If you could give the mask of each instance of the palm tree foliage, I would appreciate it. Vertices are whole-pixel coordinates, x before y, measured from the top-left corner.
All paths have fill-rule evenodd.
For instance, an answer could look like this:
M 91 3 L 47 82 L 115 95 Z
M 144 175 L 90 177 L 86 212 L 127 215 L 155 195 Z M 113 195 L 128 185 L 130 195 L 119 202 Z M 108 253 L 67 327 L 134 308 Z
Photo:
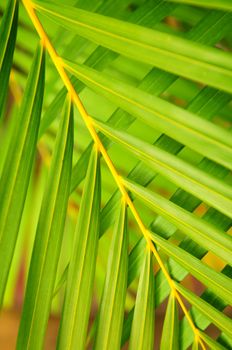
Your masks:
M 118 349 L 128 344 L 129 349 L 232 349 L 232 322 L 230 318 L 232 299 L 232 241 L 231 237 L 232 199 L 231 177 L 232 159 L 231 117 L 232 69 L 232 5 L 230 0 L 104 0 L 73 0 L 52 2 L 45 0 L 8 0 L 1 3 L 0 40 L 0 176 L 0 307 L 11 307 L 21 264 L 26 268 L 25 292 L 16 349 L 43 349 L 50 312 L 61 314 L 57 342 L 57 349 Z M 165 309 L 162 331 L 157 326 L 158 311 Z M 207 332 L 214 324 L 214 333 Z

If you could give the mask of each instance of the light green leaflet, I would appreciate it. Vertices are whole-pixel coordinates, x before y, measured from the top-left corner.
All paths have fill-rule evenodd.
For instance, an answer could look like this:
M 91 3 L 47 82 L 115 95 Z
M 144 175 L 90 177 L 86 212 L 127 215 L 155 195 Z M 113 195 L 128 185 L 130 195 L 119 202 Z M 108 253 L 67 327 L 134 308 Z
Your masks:
M 178 310 L 177 308 L 175 296 L 171 293 L 169 297 L 168 305 L 167 306 L 166 313 L 163 326 L 161 342 L 160 346 L 160 350 L 179 350 L 179 327 Z
M 142 265 L 136 299 L 135 308 L 133 319 L 130 339 L 129 346 L 129 350 L 145 350 L 153 350 L 154 346 L 154 321 L 155 317 L 154 306 L 154 278 L 152 262 L 152 253 L 146 246 L 144 252 L 144 257 Z
M 96 262 L 99 234 L 100 196 L 101 189 L 100 186 L 100 168 L 98 152 L 94 145 L 92 150 L 85 182 L 84 191 L 82 197 L 78 220 L 77 228 L 75 234 L 75 241 L 69 265 L 64 305 L 58 339 L 58 343 L 57 347 L 61 350 L 66 349 L 68 350 L 75 349 L 81 350 L 85 348 L 86 337 L 90 310 L 93 290 L 93 286 Z
M 199 350 L 200 349 L 198 340 L 194 340 L 194 342 L 191 349 L 194 350 Z
M 146 246 L 146 242 L 144 238 L 145 237 L 141 237 L 135 245 L 131 250 L 129 256 L 128 276 L 128 286 L 132 283 L 135 278 L 139 275 L 142 265 L 144 257 L 144 251 Z
M 231 0 L 166 0 L 166 1 L 178 3 L 183 4 L 187 4 L 209 8 L 213 8 L 218 9 L 227 10 L 231 11 L 232 9 L 232 4 Z
M 145 241 L 142 237 L 131 251 L 129 255 L 128 274 L 127 285 L 129 286 L 138 274 L 138 271 L 140 271 L 144 255 L 144 250 L 146 243 Z M 65 268 L 60 278 L 57 283 L 57 285 L 55 289 L 54 295 L 59 292 L 59 291 L 66 282 L 68 273 L 69 263 Z M 119 198 L 117 198 L 117 203 L 118 203 L 120 197 L 118 196 Z M 114 223 L 113 221 L 112 226 Z
M 232 218 L 231 206 L 232 208 L 232 188 L 228 185 L 210 175 L 175 156 L 153 145 L 151 145 L 125 132 L 117 130 L 116 128 L 112 128 L 108 125 L 94 119 L 93 121 L 95 125 L 101 132 L 114 141 L 115 141 L 133 153 L 139 160 L 143 160 L 148 166 L 173 182 L 179 187 L 180 187 L 199 198 L 203 201 L 217 209 Z
M 200 331 L 201 337 L 204 341 L 209 347 L 210 349 L 219 350 L 226 350 L 226 348 L 211 338 L 205 333 Z
M 232 320 L 221 312 L 216 309 L 205 301 L 184 287 L 180 284 L 174 282 L 177 289 L 186 299 L 202 313 L 208 318 L 209 318 L 211 322 L 215 324 L 215 325 L 229 336 L 232 337 Z
M 193 240 L 206 249 L 210 251 L 210 250 L 232 266 L 232 239 L 229 234 L 219 230 L 214 226 L 191 213 L 156 193 L 153 192 L 129 180 L 123 179 L 125 186 L 147 205 L 157 213 L 162 216 L 175 225 Z
M 157 130 L 168 135 L 181 143 L 186 145 L 203 155 L 231 169 L 232 169 L 232 140 L 231 133 L 221 128 L 189 111 L 188 111 L 158 97 L 152 95 L 137 88 L 131 86 L 119 80 L 113 78 L 108 75 L 83 65 L 79 65 L 65 60 L 65 67 L 80 80 L 98 93 L 104 96 L 133 116 Z
M 230 305 L 232 302 L 232 280 L 224 274 L 217 272 L 202 262 L 198 259 L 177 246 L 164 239 L 152 232 L 150 232 L 152 240 L 162 249 L 169 257 L 173 259 L 190 273 L 194 276 L 219 297 L 223 299 L 227 303 Z
M 136 12 L 131 12 L 127 19 L 129 21 L 133 22 L 140 23 L 140 25 L 145 25 L 154 26 L 158 22 L 164 17 L 167 16 L 176 5 L 172 4 L 164 3 L 163 0 L 156 0 L 155 6 L 152 2 L 144 3 Z M 112 61 L 115 62 L 115 60 L 119 55 L 114 52 L 110 51 L 105 48 L 101 46 L 97 46 L 95 50 L 85 59 L 85 65 L 92 66 L 96 69 L 102 70 L 106 66 Z M 43 134 L 46 129 L 51 123 L 55 118 L 65 92 L 64 86 L 55 97 L 52 102 L 46 110 L 43 118 L 41 122 L 40 130 L 39 135 Z M 84 84 L 71 77 L 75 89 L 79 94 L 84 88 Z M 111 9 L 107 8 L 107 11 L 103 10 L 104 15 L 106 15 L 112 11 L 115 13 L 115 8 L 119 9 L 119 3 L 111 2 Z M 69 57 L 69 49 L 67 46 L 63 55 Z M 74 47 L 76 53 L 76 41 L 74 46 L 72 42 L 72 47 Z M 125 0 L 123 2 L 124 6 L 126 6 Z M 80 5 L 78 2 L 78 8 Z M 207 30 L 207 33 L 211 32 Z M 89 43 L 90 46 L 93 43 Z
M 105 283 L 100 308 L 98 322 L 98 327 L 96 337 L 96 342 L 94 348 L 97 350 L 120 349 L 122 328 L 124 315 L 124 308 L 127 286 L 128 253 L 127 221 L 126 210 L 126 205 L 123 199 L 121 199 L 120 210 L 117 215 L 118 217 L 114 226 L 114 232 L 112 242 L 110 249 L 110 255 L 108 260 L 108 264 Z
M 15 122 L 14 130 L 12 134 L 11 145 L 8 150 L 0 181 L 0 273 L 0 306 L 2 304 L 9 271 L 14 251 L 28 187 L 30 176 L 32 171 L 33 163 L 36 151 L 36 146 L 42 106 L 44 85 L 44 56 L 43 49 L 40 44 L 34 57 L 20 111 L 20 114 Z
M 0 28 L 0 88 L 1 86 L 0 95 L 0 121 L 5 111 L 5 107 L 8 91 L 8 87 L 9 79 L 13 57 L 17 32 L 18 16 L 18 1 L 14 0 L 10 0 L 2 18 Z
M 195 27 L 189 32 L 189 38 L 212 45 L 221 39 L 226 31 L 226 29 L 231 21 L 231 16 L 215 12 L 211 12 Z M 200 94 L 195 97 L 188 108 L 194 113 L 198 113 L 205 118 L 209 119 L 219 111 L 229 102 L 229 96 L 225 93 L 214 90 L 208 87 L 202 90 Z M 177 77 L 157 69 L 152 69 L 144 78 L 139 85 L 139 89 L 149 92 L 154 95 L 157 95 L 166 90 L 173 82 L 177 80 Z M 72 190 L 78 185 L 85 175 L 86 171 L 91 147 L 87 147 L 73 169 L 72 176 Z M 95 69 L 102 70 L 103 62 L 106 57 L 114 54 L 108 50 L 108 54 L 104 55 L 104 48 L 98 47 L 94 53 L 85 61 L 85 65 L 94 67 Z M 108 122 L 121 128 L 127 128 L 135 119 L 121 110 L 117 110 L 108 120 Z M 41 122 L 40 131 L 44 120 L 45 125 L 54 119 L 62 99 L 65 89 L 63 88 L 46 111 L 43 119 Z M 160 8 L 155 10 L 154 5 L 151 3 L 153 7 L 152 14 L 152 23 L 156 22 L 159 15 Z M 82 84 L 82 83 L 73 80 L 76 91 L 80 93 Z M 163 2 L 161 6 L 166 14 L 168 14 L 164 4 Z M 104 142 L 105 148 L 109 147 L 110 141 Z M 163 144 L 167 144 L 166 143 L 163 136 Z M 139 16 L 141 22 L 142 15 Z M 99 55 L 101 58 L 99 61 Z
M 3 17 L 1 20 L 0 31 L 0 39 L 1 37 L 0 44 L 0 69 L 2 69 L 3 62 L 6 54 L 9 47 L 8 46 L 10 43 L 10 38 L 11 32 L 16 25 L 17 28 L 17 21 L 14 25 L 15 18 L 17 19 L 18 5 L 18 4 L 17 0 L 10 0 L 6 9 L 5 10 Z
M 53 293 L 57 269 L 64 229 L 70 186 L 72 164 L 73 144 L 73 115 L 70 97 L 67 96 L 53 154 L 51 166 L 43 199 L 39 218 L 31 261 L 26 291 L 17 344 L 17 350 L 38 350 L 42 349 L 48 321 Z
M 232 340 L 230 336 L 229 338 L 226 334 L 222 333 L 221 333 L 219 337 L 217 339 L 219 342 L 223 344 L 223 347 L 224 345 L 226 349 L 228 349 L 232 348 Z
M 224 52 L 224 51 L 209 47 L 169 34 L 147 28 L 90 12 L 67 6 L 58 5 L 53 3 L 36 0 L 36 9 L 52 19 L 57 23 L 77 34 L 128 57 L 157 67 L 172 73 L 230 92 L 232 92 L 232 65 L 231 54 Z
M 63 272 L 60 278 L 55 286 L 54 290 L 53 297 L 54 298 L 66 282 L 68 273 L 69 263 L 68 263 Z

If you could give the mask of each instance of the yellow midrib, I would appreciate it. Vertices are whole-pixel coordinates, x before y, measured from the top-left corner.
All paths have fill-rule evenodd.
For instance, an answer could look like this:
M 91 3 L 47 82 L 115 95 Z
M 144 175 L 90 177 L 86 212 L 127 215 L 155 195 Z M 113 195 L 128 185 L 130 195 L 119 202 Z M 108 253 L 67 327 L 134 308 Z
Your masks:
M 30 0 L 22 0 L 26 10 L 35 28 L 41 39 L 44 46 L 47 50 L 60 76 L 70 95 L 73 102 L 79 110 L 79 112 L 85 123 L 87 128 L 91 135 L 98 149 L 101 153 L 117 185 L 120 191 L 132 213 L 146 241 L 149 248 L 153 253 L 168 282 L 173 293 L 184 313 L 192 329 L 196 339 L 200 343 L 203 350 L 207 349 L 200 338 L 200 334 L 198 330 L 195 326 L 174 284 L 166 268 L 152 242 L 150 234 L 143 223 L 130 197 L 125 188 L 121 179 L 99 137 L 85 108 L 82 103 L 73 86 L 64 68 L 64 65 L 62 60 L 57 54 L 41 24 L 35 12 L 32 4 Z

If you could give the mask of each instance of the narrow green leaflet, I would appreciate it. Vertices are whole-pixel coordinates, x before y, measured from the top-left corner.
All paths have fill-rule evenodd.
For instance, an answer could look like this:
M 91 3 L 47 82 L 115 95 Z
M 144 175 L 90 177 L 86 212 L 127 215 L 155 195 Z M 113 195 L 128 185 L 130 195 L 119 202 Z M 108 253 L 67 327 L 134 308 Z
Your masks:
M 35 241 L 32 255 L 24 303 L 17 344 L 17 350 L 29 349 L 34 350 L 43 348 L 43 344 L 52 300 L 55 280 L 63 235 L 70 188 L 73 147 L 73 115 L 71 101 L 69 94 L 66 100 L 53 154 L 51 166 L 43 199 L 37 228 Z
M 115 141 L 133 153 L 139 160 L 143 160 L 147 165 L 173 182 L 178 186 L 189 192 L 220 211 L 232 218 L 231 205 L 232 207 L 232 187 L 199 169 L 182 160 L 166 151 L 162 150 L 158 147 L 147 143 L 129 134 L 111 127 L 108 125 L 94 119 L 93 121 L 95 125 L 101 132 L 114 141 Z
M 183 209 L 177 205 L 156 193 L 149 190 L 129 180 L 123 179 L 125 186 L 146 204 L 157 213 L 164 217 L 174 224 L 178 228 L 188 235 L 193 240 L 206 249 L 210 250 L 213 252 L 226 262 L 232 265 L 232 238 L 223 231 L 218 230 L 216 227 L 205 221 L 193 214 Z
M 200 94 L 195 98 L 189 106 L 189 108 L 193 108 L 194 112 L 198 111 L 204 115 L 204 116 L 209 118 L 212 112 L 217 113 L 220 109 L 224 104 L 222 95 L 217 93 L 210 88 L 207 88 L 202 90 Z M 132 179 L 143 186 L 147 186 L 153 178 L 157 175 L 142 162 L 138 162 L 136 165 L 128 175 L 128 178 Z M 112 215 L 117 202 L 116 199 L 117 195 L 114 193 L 102 211 L 101 218 L 101 230 L 100 234 L 104 233 L 111 221 Z M 183 191 L 177 191 L 172 198 L 174 202 L 182 206 L 185 205 L 186 210 L 193 211 L 197 204 L 201 202 L 199 199 L 194 198 L 190 194 L 188 202 L 186 199 L 186 193 Z M 225 177 L 230 172 L 216 164 L 212 164 L 212 162 L 207 159 L 203 159 L 199 164 L 200 168 L 205 170 L 215 176 Z M 168 151 L 171 153 L 177 153 L 182 149 L 181 145 L 163 134 L 155 143 L 159 147 Z M 83 159 L 88 155 L 85 151 L 73 169 L 73 174 L 78 175 L 78 165 L 83 163 Z M 157 231 L 157 223 L 160 227 L 160 222 L 167 221 L 167 220 L 160 217 L 151 225 L 155 225 Z M 205 95 L 211 101 L 205 100 Z M 78 179 L 76 175 L 74 179 Z
M 138 271 L 140 271 L 144 255 L 144 249 L 146 245 L 145 239 L 141 238 L 136 245 L 131 251 L 129 255 L 128 272 L 127 285 L 128 287 L 139 273 Z M 54 295 L 56 295 L 66 282 L 68 273 L 69 263 L 65 268 L 58 281 L 55 290 Z
M 204 7 L 209 8 L 213 8 L 218 9 L 231 11 L 232 9 L 232 4 L 231 0 L 166 0 L 166 1 L 178 3 L 182 4 L 186 4 Z
M 98 152 L 94 145 L 90 159 L 84 187 L 79 214 L 75 240 L 69 266 L 66 287 L 66 291 L 61 323 L 58 338 L 58 349 L 76 349 L 81 350 L 85 348 L 86 337 L 90 310 L 93 290 L 93 286 L 99 235 L 100 195 L 100 168 Z
M 165 3 L 163 1 L 157 0 L 155 4 L 149 1 L 145 3 L 136 10 L 127 15 L 127 20 L 136 23 L 140 23 L 140 25 L 151 26 L 155 26 L 158 22 L 171 13 L 171 11 L 177 5 Z M 86 59 L 84 63 L 88 66 L 92 66 L 96 69 L 102 70 L 106 66 L 112 61 L 114 61 L 118 56 L 118 54 L 105 48 L 99 45 Z M 51 123 L 55 119 L 62 101 L 66 89 L 64 86 L 55 97 L 52 102 L 46 110 L 43 118 L 41 122 L 40 130 L 39 135 L 43 134 L 46 129 Z M 79 81 L 75 78 L 71 76 L 71 79 L 76 91 L 79 93 L 84 89 L 84 84 Z M 111 2 L 111 11 L 114 5 L 113 11 L 115 14 L 115 6 L 119 9 L 119 3 L 115 4 L 115 2 Z M 224 29 L 227 26 L 223 19 L 220 27 Z M 108 6 L 106 11 L 101 11 L 106 15 L 110 14 L 110 10 Z M 63 54 L 68 57 L 69 49 L 68 51 L 68 47 Z M 215 38 L 215 35 L 211 35 L 210 38 Z M 207 29 L 207 33 L 212 32 Z M 76 51 L 76 41 L 74 46 Z M 213 22 L 215 24 L 215 17 Z M 78 166 L 79 171 L 81 170 Z M 208 40 L 208 34 L 207 37 Z
M 130 350 L 135 350 L 133 349 L 141 350 L 145 349 L 149 350 L 153 350 L 154 346 L 154 321 L 155 317 L 154 306 L 154 276 L 152 262 L 152 252 L 145 246 L 144 255 L 144 260 L 142 265 L 136 299 L 135 307 L 130 338 L 129 347 Z
M 134 310 L 134 306 L 131 311 L 128 314 L 124 320 L 123 327 L 122 337 L 121 342 L 122 349 L 128 339 L 130 338 L 131 329 L 133 320 Z
M 181 349 L 187 349 L 192 342 L 193 335 L 192 330 L 186 318 L 183 318 L 181 322 L 180 333 Z M 212 293 L 211 289 L 206 289 L 201 296 L 204 300 L 211 304 L 220 311 L 222 312 L 226 306 L 227 302 L 219 297 L 217 293 Z M 189 239 L 185 239 L 180 243 L 180 247 L 186 250 L 197 257 L 199 259 L 203 258 L 208 251 L 199 246 Z M 187 276 L 188 272 L 185 268 L 184 270 L 178 263 L 171 259 L 169 261 L 169 266 L 172 272 L 174 279 L 178 281 L 181 281 Z M 197 327 L 203 330 L 207 328 L 211 322 L 202 314 L 194 307 L 191 311 L 194 318 L 195 323 Z M 217 225 L 223 229 L 226 229 L 225 223 L 223 223 L 223 216 L 213 210 L 209 210 L 208 217 L 206 214 L 206 217 L 209 221 L 210 215 L 212 216 L 211 221 L 212 223 L 212 217 L 214 220 L 214 224 Z M 231 280 L 232 272 L 232 268 L 228 265 L 220 272 L 225 275 L 227 275 Z M 162 274 L 157 274 L 157 288 L 164 285 L 165 277 L 162 277 Z M 167 294 L 164 286 L 161 295 L 159 292 L 158 299 L 158 303 L 160 304 Z
M 202 21 L 188 32 L 188 37 L 201 42 L 213 44 L 217 42 L 217 35 L 219 35 L 218 40 L 222 37 L 225 30 L 231 22 L 231 15 L 214 11 L 207 14 Z M 190 103 L 188 107 L 190 111 L 198 114 L 204 118 L 209 119 L 220 111 L 230 100 L 230 96 L 222 92 L 206 87 L 197 94 Z M 143 90 L 148 91 L 153 94 L 157 95 L 165 91 L 170 84 L 177 80 L 177 77 L 163 71 L 159 71 L 156 69 L 152 69 L 141 82 L 138 86 Z M 73 169 L 72 178 L 72 190 L 74 190 L 81 181 L 85 175 L 86 169 L 91 148 L 91 144 L 83 153 Z M 130 172 L 129 177 L 145 186 L 150 182 L 155 175 L 152 171 L 141 162 L 139 162 L 134 169 Z M 117 195 L 114 194 L 103 209 L 101 216 L 101 227 L 100 234 L 102 235 L 110 224 L 112 220 L 114 209 L 117 205 Z M 122 128 L 128 127 L 134 120 L 129 114 L 119 109 L 112 114 L 108 122 L 112 125 Z M 163 149 L 167 150 L 172 153 L 177 153 L 182 149 L 181 145 L 163 134 L 162 137 L 157 140 L 156 144 Z M 217 164 L 212 165 L 209 160 L 205 159 L 200 164 L 200 168 L 206 168 L 208 172 L 212 172 L 216 175 L 216 170 L 222 168 Z M 110 140 L 101 138 L 107 149 L 111 144 Z M 127 119 L 129 124 L 124 124 Z M 186 197 L 182 190 L 183 197 Z
M 184 287 L 180 284 L 175 282 L 175 285 L 178 291 L 194 306 L 202 313 L 206 315 L 206 317 L 210 319 L 212 323 L 214 323 L 218 328 L 224 332 L 229 336 L 232 337 L 232 320 L 221 312 L 216 309 L 211 305 Z
M 178 311 L 176 303 L 175 296 L 171 293 L 169 297 L 168 305 L 167 306 L 165 318 L 163 326 L 162 337 L 161 339 L 160 350 L 179 350 L 179 326 Z
M 215 11 L 207 14 L 202 21 L 188 32 L 188 38 L 200 42 L 212 45 L 219 41 L 225 33 L 231 21 L 232 15 L 221 13 Z M 207 87 L 194 97 L 188 108 L 192 112 L 197 113 L 207 119 L 209 119 L 219 111 L 229 102 L 230 98 L 228 94 Z M 152 68 L 139 85 L 139 89 L 149 92 L 154 95 L 158 95 L 163 92 L 179 78 L 164 71 Z M 91 150 L 91 144 L 82 154 L 80 158 L 73 168 L 72 177 L 72 190 L 77 187 L 85 175 Z M 62 101 L 62 97 L 66 91 L 64 87 L 58 94 L 45 112 L 40 128 L 42 134 L 46 127 L 41 125 L 49 125 L 59 111 L 59 106 Z M 112 57 L 113 52 L 99 47 L 85 60 L 85 65 L 90 66 L 101 71 L 104 65 L 104 61 L 108 56 Z M 110 117 L 107 121 L 112 125 L 118 125 L 118 127 L 127 128 L 134 120 L 134 118 L 118 108 Z M 163 12 L 167 15 L 168 11 L 163 2 L 156 9 L 152 3 L 152 10 L 150 15 L 152 19 L 154 25 L 160 17 L 161 6 Z M 80 93 L 84 86 L 84 84 L 72 78 L 71 78 L 76 91 Z M 141 24 L 144 24 L 143 17 L 147 18 L 147 10 L 144 14 L 139 12 L 138 15 Z M 167 144 L 167 138 L 165 134 L 159 142 L 162 146 Z M 110 143 L 108 139 L 108 143 L 104 142 L 105 147 L 108 148 Z M 174 153 L 175 148 L 174 143 L 172 148 Z M 129 122 L 125 125 L 126 119 Z
M 229 338 L 226 334 L 222 333 L 221 333 L 219 337 L 218 336 L 217 341 L 221 344 L 227 349 L 231 349 L 232 347 L 232 340 L 230 336 Z
M 12 63 L 15 44 L 17 34 L 18 14 L 18 0 L 10 0 L 2 18 L 0 28 L 0 85 L 1 89 L 0 92 L 0 120 L 2 119 L 5 109 L 6 101 L 8 90 L 8 86 Z
M 66 282 L 68 273 L 69 263 L 68 263 L 66 267 L 64 269 L 61 275 L 59 280 L 58 280 L 56 285 L 55 286 L 53 296 L 54 298 L 56 295 L 60 290 Z
M 179 247 L 173 244 L 157 235 L 152 232 L 150 232 L 152 240 L 156 244 L 171 258 L 172 258 L 200 281 L 219 297 L 223 299 L 229 306 L 232 302 L 232 280 L 226 276 L 221 273 L 217 272 L 196 258 Z
M 144 251 L 146 246 L 146 242 L 144 238 L 145 237 L 141 237 L 135 245 L 131 250 L 129 256 L 128 276 L 128 286 L 132 283 L 136 276 L 138 276 L 140 272 L 142 266 L 144 255 Z
M 14 25 L 15 18 L 17 19 L 18 15 L 18 4 L 17 0 L 9 0 L 3 16 L 1 20 L 0 31 L 0 38 L 1 36 L 0 45 L 0 68 L 2 68 L 3 63 L 8 47 L 12 30 L 13 30 L 13 27 L 17 26 L 17 20 Z
M 226 350 L 226 348 L 211 338 L 206 334 L 205 333 L 200 331 L 200 333 L 201 337 L 204 341 L 209 347 L 210 349 L 219 350 Z
M 36 9 L 66 28 L 77 33 L 77 34 L 130 58 L 155 66 L 169 72 L 230 92 L 232 92 L 232 69 L 231 54 L 226 52 L 184 39 L 176 36 L 133 24 L 79 9 L 74 9 L 73 7 L 58 5 L 54 3 L 36 0 Z
M 5 289 L 13 255 L 18 233 L 31 173 L 36 152 L 36 146 L 39 126 L 42 106 L 44 86 L 44 57 L 43 48 L 39 45 L 34 58 L 23 99 L 19 115 L 15 123 L 14 129 L 12 134 L 11 145 L 8 150 L 0 180 L 0 272 L 0 306 L 2 305 Z
M 120 205 L 120 211 L 114 227 L 114 233 L 111 246 L 104 289 L 99 313 L 98 323 L 98 327 L 94 349 L 99 350 L 120 349 L 122 328 L 124 315 L 124 308 L 127 286 L 128 253 L 127 221 L 126 212 L 126 205 L 123 199 L 121 199 L 122 203 Z
M 200 349 L 198 339 L 195 339 L 191 349 L 194 350 L 199 350 Z
M 121 81 L 113 78 L 108 75 L 83 65 L 79 65 L 65 60 L 65 65 L 68 70 L 84 83 L 91 88 L 104 96 L 133 116 L 157 130 L 168 135 L 181 143 L 186 145 L 213 160 L 231 169 L 232 167 L 232 144 L 231 133 L 198 116 L 193 113 L 162 99 L 154 96 Z

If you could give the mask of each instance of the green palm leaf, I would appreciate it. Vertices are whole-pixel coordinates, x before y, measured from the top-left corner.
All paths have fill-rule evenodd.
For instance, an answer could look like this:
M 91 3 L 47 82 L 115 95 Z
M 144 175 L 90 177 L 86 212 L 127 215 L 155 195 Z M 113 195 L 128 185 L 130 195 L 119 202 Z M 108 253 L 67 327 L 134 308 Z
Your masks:
M 232 325 L 232 321 L 222 313 L 216 310 L 210 305 L 208 304 L 200 298 L 199 298 L 185 288 L 179 284 L 175 284 L 177 288 L 181 293 L 191 304 L 196 306 L 196 308 L 198 308 L 200 312 L 204 313 L 207 317 L 211 319 L 212 322 L 216 325 L 223 331 L 231 336 Z
M 28 279 L 24 305 L 20 326 L 17 345 L 17 349 L 40 349 L 43 345 L 51 304 L 55 280 L 58 261 L 60 253 L 65 221 L 70 186 L 73 146 L 73 122 L 71 101 L 68 95 L 65 105 L 63 115 L 58 133 L 47 184 L 44 195 L 38 223 Z M 42 314 L 39 310 L 43 310 Z
M 3 18 L 1 22 L 0 31 L 1 42 L 0 43 L 0 84 L 1 88 L 0 99 L 0 104 L 1 108 L 0 119 L 1 120 L 5 110 L 6 99 L 8 90 L 9 79 L 15 44 L 17 32 L 18 8 L 18 2 L 15 0 L 11 0 L 13 1 L 9 1 L 8 7 L 5 12 Z
M 232 5 L 230 0 L 219 0 L 221 1 L 215 0 L 212 1 L 208 0 L 166 0 L 168 1 L 181 3 L 188 4 L 210 8 L 216 8 L 224 10 L 232 10 Z
M 145 249 L 145 255 L 141 270 L 139 284 L 136 299 L 135 308 L 129 345 L 129 349 L 153 349 L 154 345 L 154 280 L 152 266 L 152 257 L 150 252 Z
M 84 37 L 119 53 L 134 59 L 135 57 L 134 52 L 137 52 L 136 59 L 168 71 L 188 78 L 197 80 L 201 82 L 232 93 L 231 74 L 231 62 L 230 55 L 195 43 L 190 43 L 186 40 L 164 33 L 159 32 L 142 27 L 105 17 L 85 11 L 66 6 L 58 6 L 54 3 L 49 3 L 36 1 L 36 8 L 43 13 L 62 25 Z
M 173 223 L 181 230 L 185 233 L 192 239 L 205 248 L 213 251 L 216 255 L 220 257 L 224 260 L 232 265 L 231 255 L 232 247 L 232 242 L 231 237 L 222 231 L 217 230 L 213 225 L 206 223 L 202 220 L 196 216 L 186 211 L 169 201 L 165 199 L 161 196 L 125 179 L 124 183 L 128 189 L 134 193 L 139 198 L 152 209 L 162 216 L 167 218 L 168 221 Z
M 125 203 L 120 203 L 120 211 L 116 222 L 114 235 L 112 243 L 112 248 L 110 249 L 111 255 L 109 258 L 108 268 L 100 307 L 98 323 L 98 327 L 94 349 L 120 349 L 122 326 L 127 283 L 127 268 L 128 262 L 127 249 L 128 245 L 127 228 L 127 223 Z
M 147 165 L 153 168 L 153 169 L 169 179 L 187 191 L 197 196 L 230 217 L 231 217 L 231 204 L 232 192 L 231 187 L 221 182 L 215 178 L 194 167 L 180 159 L 158 148 L 146 143 L 131 135 L 127 134 L 101 122 L 94 120 L 94 122 L 98 129 L 110 138 L 127 148 L 141 160 L 145 161 Z
M 166 253 L 171 257 L 178 263 L 183 267 L 193 274 L 196 278 L 208 287 L 229 304 L 231 303 L 232 294 L 231 293 L 231 279 L 224 275 L 215 271 L 194 257 L 190 254 L 181 249 L 175 245 L 158 236 L 151 232 L 152 240 Z
M 23 306 L 18 334 L 17 349 L 121 349 L 226 349 L 232 349 L 230 309 L 232 297 L 231 221 L 232 195 L 232 149 L 231 134 L 232 68 L 231 3 L 226 0 L 135 0 L 82 0 L 65 2 L 41 0 L 3 0 L 0 6 L 0 275 L 0 303 L 4 310 L 0 318 L 0 328 L 9 308 L 16 312 Z M 54 321 L 58 324 L 57 333 L 49 334 Z M 42 42 L 36 50 L 38 35 Z
M 44 84 L 44 53 L 40 44 L 35 55 L 21 107 L 19 118 L 15 121 L 15 125 L 11 141 L 11 146 L 8 151 L 1 176 L 0 183 L 0 195 L 1 199 L 0 206 L 0 263 L 1 267 L 0 282 L 0 305 L 2 304 L 8 275 L 13 255 L 22 214 L 35 155 L 38 132 L 42 105 Z
M 68 349 L 74 349 L 78 346 L 79 350 L 85 348 L 85 341 L 87 330 L 92 295 L 97 251 L 98 244 L 99 226 L 100 196 L 100 176 L 98 151 L 94 147 L 92 151 L 85 183 L 84 194 L 82 200 L 76 232 L 76 241 L 74 245 L 69 267 L 64 306 L 58 340 L 58 349 L 63 349 L 64 347 Z
M 226 348 L 218 343 L 218 342 L 215 341 L 204 333 L 202 332 L 201 331 L 201 335 L 206 344 L 213 349 L 218 350 L 225 350 Z
M 167 307 L 166 314 L 163 327 L 161 342 L 160 348 L 161 350 L 170 349 L 176 350 L 179 349 L 179 327 L 178 322 L 179 324 L 178 315 L 178 311 L 174 295 L 170 295 Z M 170 335 L 167 337 L 168 332 Z
M 175 139 L 208 157 L 231 169 L 232 149 L 231 134 L 206 121 L 190 113 L 163 100 L 147 94 L 137 89 L 125 84 L 118 80 L 113 79 L 86 67 L 78 65 L 65 61 L 65 65 L 70 72 L 75 75 L 88 86 L 110 99 L 117 105 L 143 122 Z

